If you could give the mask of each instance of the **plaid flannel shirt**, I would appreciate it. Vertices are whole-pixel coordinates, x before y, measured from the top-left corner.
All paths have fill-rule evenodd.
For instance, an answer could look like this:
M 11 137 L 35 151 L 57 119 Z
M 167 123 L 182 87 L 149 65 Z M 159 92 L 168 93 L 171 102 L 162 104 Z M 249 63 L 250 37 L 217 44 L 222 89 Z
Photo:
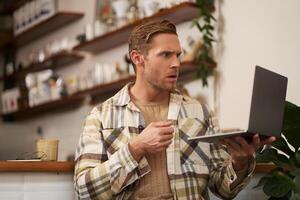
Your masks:
M 78 147 L 76 151 L 76 158 L 74 181 L 74 185 L 79 199 L 130 199 L 130 198 L 139 179 L 151 171 L 145 156 L 138 162 L 133 158 L 128 148 L 128 142 L 142 131 L 145 125 L 144 119 L 140 111 L 130 99 L 127 85 L 114 96 L 98 106 L 94 107 L 86 119 L 83 131 L 80 137 Z M 215 194 L 224 199 L 231 199 L 249 182 L 254 166 L 254 161 L 247 170 L 247 176 L 238 184 L 231 184 L 238 178 L 233 168 L 230 155 L 223 149 L 220 149 L 217 145 L 192 141 L 188 141 L 188 137 L 206 134 L 213 134 L 214 121 L 206 107 L 197 101 L 182 95 L 179 93 L 175 92 L 171 94 L 169 104 L 168 119 L 174 121 L 174 136 L 171 144 L 167 149 L 167 167 L 170 186 L 175 199 L 182 200 L 209 199 L 208 192 L 208 187 Z

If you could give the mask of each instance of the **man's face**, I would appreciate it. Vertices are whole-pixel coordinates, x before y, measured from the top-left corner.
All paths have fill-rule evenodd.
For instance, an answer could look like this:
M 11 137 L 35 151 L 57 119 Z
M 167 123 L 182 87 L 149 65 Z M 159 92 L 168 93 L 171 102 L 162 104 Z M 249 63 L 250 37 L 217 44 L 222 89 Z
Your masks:
M 163 33 L 159 33 L 153 37 L 150 43 L 150 49 L 148 50 L 148 54 L 144 56 L 144 69 L 142 72 L 144 80 L 148 84 L 157 89 L 162 90 L 166 90 L 170 91 L 176 88 L 176 85 L 179 73 L 180 62 L 179 57 L 181 53 L 180 43 L 178 38 L 176 34 Z

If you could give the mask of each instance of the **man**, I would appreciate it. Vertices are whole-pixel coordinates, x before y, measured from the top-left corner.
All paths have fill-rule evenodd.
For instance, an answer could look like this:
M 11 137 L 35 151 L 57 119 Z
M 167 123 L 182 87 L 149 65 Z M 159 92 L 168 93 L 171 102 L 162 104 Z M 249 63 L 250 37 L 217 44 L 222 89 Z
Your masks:
M 75 179 L 75 188 L 79 197 L 83 199 L 136 199 L 140 200 L 161 199 L 208 199 L 208 187 L 214 193 L 222 198 L 230 199 L 234 197 L 247 183 L 254 168 L 254 161 L 253 156 L 256 150 L 266 143 L 272 142 L 275 138 L 270 138 L 262 142 L 257 135 L 253 137 L 253 143 L 248 143 L 241 137 L 223 140 L 222 145 L 196 142 L 187 140 L 188 137 L 206 133 L 214 127 L 213 119 L 205 106 L 190 98 L 182 95 L 175 90 L 180 66 L 179 58 L 181 50 L 175 26 L 166 20 L 159 22 L 147 22 L 135 28 L 132 32 L 129 39 L 129 54 L 136 71 L 136 80 L 134 84 L 128 84 L 114 96 L 103 103 L 95 107 L 87 117 L 76 154 Z M 221 146 L 226 145 L 229 155 Z

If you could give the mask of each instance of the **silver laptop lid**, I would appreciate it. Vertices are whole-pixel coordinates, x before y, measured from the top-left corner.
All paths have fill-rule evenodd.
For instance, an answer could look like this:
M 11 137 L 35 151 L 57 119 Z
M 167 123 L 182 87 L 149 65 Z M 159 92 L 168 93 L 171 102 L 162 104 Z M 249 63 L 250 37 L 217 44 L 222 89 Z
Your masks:
M 280 137 L 282 129 L 285 101 L 286 96 L 287 84 L 288 78 L 281 75 L 258 66 L 256 66 L 255 73 L 252 95 L 250 114 L 248 132 L 253 133 L 259 133 L 263 135 L 273 135 L 277 137 Z

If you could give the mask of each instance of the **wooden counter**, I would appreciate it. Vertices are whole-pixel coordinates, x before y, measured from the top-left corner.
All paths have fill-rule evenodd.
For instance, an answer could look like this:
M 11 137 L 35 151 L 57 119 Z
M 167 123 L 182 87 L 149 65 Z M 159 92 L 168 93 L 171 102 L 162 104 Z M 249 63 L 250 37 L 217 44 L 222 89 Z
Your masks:
M 72 161 L 22 161 L 0 161 L 0 172 L 73 172 L 74 166 L 74 162 Z
M 47 161 L 49 162 L 41 161 L 0 161 L 0 172 L 68 172 L 73 173 L 74 169 L 74 162 L 72 161 L 56 161 L 58 162 Z M 255 169 L 255 173 L 267 173 L 275 169 L 275 166 L 271 164 L 258 164 Z

